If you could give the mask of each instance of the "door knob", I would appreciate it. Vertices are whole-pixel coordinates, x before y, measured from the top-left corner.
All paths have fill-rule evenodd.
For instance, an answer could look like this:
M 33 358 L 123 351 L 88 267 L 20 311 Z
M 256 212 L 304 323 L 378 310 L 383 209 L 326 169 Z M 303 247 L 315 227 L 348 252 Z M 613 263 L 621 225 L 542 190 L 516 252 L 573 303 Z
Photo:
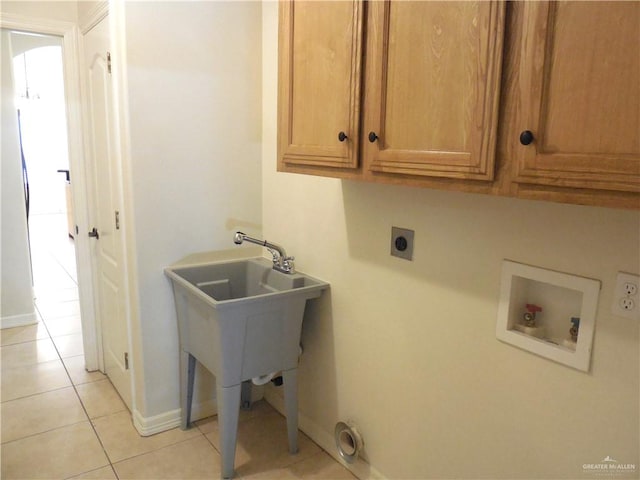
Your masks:
M 348 136 L 344 133 L 346 132 L 340 131 L 338 135 L 338 138 L 340 142 L 343 142 L 348 139 Z
M 526 146 L 527 145 L 531 144 L 534 140 L 534 136 L 532 132 L 528 130 L 524 130 L 526 131 L 521 132 L 519 139 L 521 144 Z
M 89 233 L 88 231 L 88 236 L 94 238 L 99 239 L 99 235 L 98 231 L 94 226 L 93 228 Z
M 371 143 L 374 143 L 378 138 L 378 137 L 375 132 L 372 131 L 368 134 L 368 138 Z

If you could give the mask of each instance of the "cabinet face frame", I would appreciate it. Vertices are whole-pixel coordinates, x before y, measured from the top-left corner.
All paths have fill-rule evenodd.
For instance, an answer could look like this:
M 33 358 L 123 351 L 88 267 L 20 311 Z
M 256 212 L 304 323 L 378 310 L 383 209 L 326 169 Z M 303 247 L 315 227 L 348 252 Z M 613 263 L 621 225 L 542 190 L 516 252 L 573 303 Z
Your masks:
M 365 170 L 369 174 L 400 174 L 427 177 L 439 177 L 491 181 L 494 177 L 494 172 L 500 90 L 505 14 L 505 2 L 480 2 L 480 8 L 487 9 L 487 14 L 479 20 L 481 31 L 479 40 L 478 69 L 480 73 L 477 101 L 466 126 L 469 130 L 468 151 L 459 151 L 393 149 L 386 144 L 385 137 L 386 110 L 388 81 L 387 72 L 390 36 L 389 30 L 391 10 L 391 1 L 368 2 L 367 45 L 367 55 L 365 79 L 365 100 L 363 128 L 363 155 Z M 376 142 L 370 142 L 367 137 L 370 131 L 378 135 Z M 431 28 L 425 24 L 425 29 Z
M 348 106 L 349 118 L 345 119 L 344 125 L 328 126 L 335 129 L 335 144 L 295 144 L 292 136 L 296 121 L 293 110 L 294 102 L 294 42 L 296 6 L 297 2 L 291 1 L 279 1 L 279 32 L 278 113 L 278 171 L 287 171 L 288 167 L 305 166 L 327 167 L 341 169 L 356 169 L 359 165 L 360 95 L 362 55 L 363 21 L 363 7 L 362 0 L 354 0 L 350 2 L 352 9 L 350 43 L 343 46 L 350 49 L 350 70 L 346 76 L 349 91 Z M 338 139 L 339 132 L 343 132 L 348 136 L 343 142 Z
M 515 128 L 518 132 L 529 130 L 533 132 L 535 139 L 530 145 L 521 145 L 515 131 L 509 140 L 512 144 L 516 163 L 515 182 L 523 184 L 533 184 L 573 188 L 640 192 L 640 154 L 636 152 L 617 154 L 558 151 L 546 145 L 549 111 L 549 90 L 550 78 L 553 73 L 553 52 L 558 2 L 524 2 L 523 25 L 519 72 L 519 92 L 520 104 L 515 117 Z M 594 135 L 598 132 L 584 132 L 584 135 Z

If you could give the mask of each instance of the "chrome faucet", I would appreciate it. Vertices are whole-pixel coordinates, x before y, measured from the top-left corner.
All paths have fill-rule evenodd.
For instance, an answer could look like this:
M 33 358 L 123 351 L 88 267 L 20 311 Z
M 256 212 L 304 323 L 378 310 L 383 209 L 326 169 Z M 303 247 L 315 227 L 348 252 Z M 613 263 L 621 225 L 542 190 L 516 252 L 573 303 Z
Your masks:
M 294 261 L 295 257 L 288 257 L 283 247 L 266 241 L 253 238 L 248 236 L 242 232 L 236 232 L 234 236 L 234 243 L 238 245 L 242 244 L 245 241 L 266 247 L 272 255 L 273 263 L 273 268 L 278 271 L 289 274 L 295 273 Z

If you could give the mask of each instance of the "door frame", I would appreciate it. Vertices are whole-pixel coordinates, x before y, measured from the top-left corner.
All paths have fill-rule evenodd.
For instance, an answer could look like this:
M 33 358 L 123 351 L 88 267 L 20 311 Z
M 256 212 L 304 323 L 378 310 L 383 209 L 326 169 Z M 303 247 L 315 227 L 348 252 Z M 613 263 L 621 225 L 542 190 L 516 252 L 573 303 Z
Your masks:
M 73 199 L 73 205 L 76 227 L 79 232 L 89 231 L 89 214 L 87 188 L 87 171 L 84 156 L 84 142 L 81 99 L 81 89 L 79 65 L 80 33 L 78 26 L 70 22 L 31 17 L 14 14 L 0 13 L 0 28 L 62 37 L 65 98 L 69 157 L 69 165 L 74 177 L 71 183 Z M 83 235 L 75 235 L 75 251 L 85 364 L 86 369 L 90 371 L 104 369 L 101 351 L 100 333 L 96 323 L 94 296 L 93 265 L 88 236 Z
M 81 109 L 81 113 L 83 117 L 82 127 L 83 139 L 83 155 L 85 167 L 84 174 L 85 189 L 86 195 L 85 199 L 88 209 L 87 225 L 86 232 L 95 226 L 94 221 L 96 205 L 94 194 L 91 190 L 94 186 L 94 162 L 87 141 L 90 137 L 89 126 L 89 117 L 86 88 L 87 82 L 83 59 L 84 35 L 109 14 L 108 2 L 100 2 L 79 22 L 78 29 L 79 34 L 78 41 L 79 47 L 77 61 L 79 79 L 81 88 L 79 92 Z M 93 253 L 93 246 L 90 240 L 87 245 L 89 264 L 91 269 L 93 312 L 94 317 L 93 322 L 95 330 L 96 351 L 98 368 L 102 373 L 106 373 L 104 354 L 102 328 L 101 320 L 98 311 L 99 300 L 97 299 L 98 293 L 98 270 L 97 261 Z
M 136 380 L 137 366 L 142 364 L 138 350 L 134 349 L 134 334 L 133 321 L 136 310 L 135 275 L 135 265 L 127 251 L 134 243 L 129 219 L 133 217 L 131 209 L 132 201 L 128 183 L 129 161 L 128 124 L 125 112 L 129 112 L 126 96 L 125 61 L 126 53 L 124 31 L 124 14 L 122 2 L 100 1 L 79 20 L 80 41 L 79 66 L 81 87 L 82 111 L 84 122 L 85 182 L 91 223 L 97 210 L 97 200 L 95 196 L 95 161 L 87 140 L 91 137 L 87 71 L 84 65 L 84 36 L 109 15 L 109 50 L 112 55 L 113 120 L 114 148 L 112 160 L 115 164 L 118 186 L 118 202 L 120 206 L 121 252 L 120 279 L 121 283 L 124 320 L 126 331 L 127 351 L 129 355 L 128 391 L 120 391 L 115 383 L 116 388 L 130 412 L 136 412 Z M 100 364 L 100 370 L 107 374 L 104 351 L 102 320 L 98 308 L 95 312 L 94 323 L 97 335 L 98 360 Z M 99 270 L 97 257 L 91 254 L 92 265 L 94 298 L 98 298 L 99 284 Z M 95 245 L 89 245 L 89 251 L 93 253 Z M 94 307 L 98 307 L 98 300 L 94 300 Z M 96 225 L 92 223 L 87 231 Z

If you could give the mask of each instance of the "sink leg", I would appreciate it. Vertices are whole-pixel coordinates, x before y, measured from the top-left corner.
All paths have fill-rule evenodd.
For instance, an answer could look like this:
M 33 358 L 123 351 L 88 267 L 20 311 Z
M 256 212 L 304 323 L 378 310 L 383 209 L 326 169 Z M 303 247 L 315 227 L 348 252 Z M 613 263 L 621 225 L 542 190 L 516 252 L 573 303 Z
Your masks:
M 196 361 L 195 357 L 188 352 L 181 350 L 180 365 L 180 390 L 181 412 L 181 428 L 184 430 L 188 429 L 191 419 L 191 415 L 193 392 L 194 387 L 195 369 Z
M 292 455 L 298 452 L 298 409 L 297 386 L 297 369 L 293 369 L 282 372 L 283 379 L 285 411 L 286 415 L 287 426 L 289 446 L 289 451 Z
M 242 410 L 251 410 L 251 406 L 252 404 L 251 400 L 252 394 L 252 384 L 251 380 L 247 380 L 242 382 L 241 393 L 241 406 Z
M 233 478 L 234 474 L 234 468 L 239 412 L 239 408 L 241 393 L 241 384 L 228 387 L 221 387 L 216 385 L 219 430 L 219 438 L 221 457 L 221 474 L 222 478 L 227 479 Z

